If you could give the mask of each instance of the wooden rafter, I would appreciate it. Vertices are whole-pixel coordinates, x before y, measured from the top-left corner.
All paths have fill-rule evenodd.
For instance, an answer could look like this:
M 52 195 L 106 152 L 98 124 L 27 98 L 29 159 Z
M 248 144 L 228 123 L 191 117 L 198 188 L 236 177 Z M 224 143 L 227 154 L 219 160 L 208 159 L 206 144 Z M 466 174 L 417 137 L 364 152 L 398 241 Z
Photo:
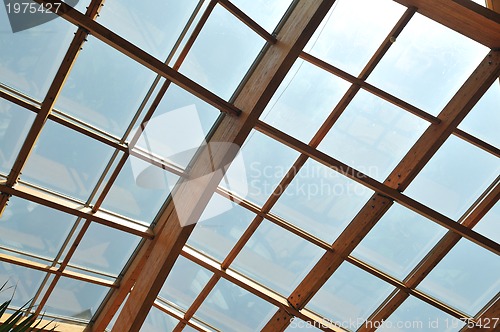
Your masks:
M 112 294 L 99 315 L 93 327 L 95 331 L 103 331 L 132 286 L 134 287 L 115 324 L 114 331 L 137 331 L 142 324 L 154 300 L 188 237 L 192 230 L 192 226 L 181 227 L 176 210 L 181 208 L 185 211 L 192 211 L 190 217 L 193 221 L 197 219 L 213 194 L 222 176 L 219 172 L 210 173 L 214 170 L 223 169 L 235 157 L 235 151 L 229 151 L 228 146 L 219 144 L 218 149 L 209 153 L 206 148 L 194 161 L 189 176 L 190 180 L 209 174 L 203 183 L 197 183 L 193 189 L 193 182 L 184 179 L 180 180 L 180 184 L 174 192 L 174 200 L 170 201 L 158 219 L 154 230 L 156 235 L 154 239 L 145 243 L 132 263 L 122 281 L 120 289 Z M 277 36 L 278 42 L 268 48 L 261 60 L 235 100 L 234 105 L 243 111 L 239 117 L 224 117 L 215 131 L 209 142 L 225 142 L 241 146 L 252 129 L 273 94 L 334 1 L 299 1 L 290 16 L 290 21 L 284 24 Z M 141 50 L 130 47 L 127 52 L 133 59 L 138 57 L 132 53 L 141 54 Z M 115 47 L 122 48 L 125 43 L 120 40 L 121 46 L 106 38 Z M 185 206 L 174 206 L 173 201 L 182 202 Z M 89 26 L 94 24 L 86 21 Z M 93 28 L 101 28 L 94 25 Z

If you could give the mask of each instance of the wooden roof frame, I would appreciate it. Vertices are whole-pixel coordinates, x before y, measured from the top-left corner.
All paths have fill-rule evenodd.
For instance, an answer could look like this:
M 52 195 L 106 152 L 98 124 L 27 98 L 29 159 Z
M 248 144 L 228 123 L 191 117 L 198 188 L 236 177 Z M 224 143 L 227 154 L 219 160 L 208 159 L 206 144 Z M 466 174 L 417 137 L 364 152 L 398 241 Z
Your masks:
M 366 78 L 390 46 L 389 37 L 374 56 L 360 76 L 355 78 L 301 51 L 335 0 L 298 0 L 276 36 L 271 35 L 227 0 L 219 0 L 221 4 L 270 43 L 253 72 L 232 103 L 228 103 L 124 39 L 94 21 L 103 1 L 92 0 L 85 16 L 59 1 L 34 0 L 39 3 L 61 4 L 63 10 L 58 14 L 79 28 L 44 101 L 37 107 L 11 93 L 0 91 L 1 97 L 37 113 L 34 123 L 8 178 L 0 184 L 0 215 L 11 195 L 28 199 L 83 218 L 88 223 L 94 221 L 141 236 L 146 239 L 119 284 L 110 285 L 107 281 L 61 270 L 2 254 L 0 260 L 55 274 L 104 285 L 114 288 L 88 331 L 103 331 L 128 294 L 132 290 L 114 327 L 115 331 L 138 331 L 178 256 L 183 255 L 214 272 L 214 277 L 180 322 L 177 330 L 181 329 L 192 316 L 219 278 L 225 278 L 278 306 L 277 312 L 264 328 L 265 331 L 283 331 L 295 316 L 313 322 L 319 318 L 303 309 L 307 302 L 332 274 L 393 203 L 397 201 L 447 227 L 449 232 L 396 292 L 392 298 L 374 313 L 373 320 L 385 319 L 405 300 L 420 281 L 461 238 L 465 237 L 499 254 L 499 245 L 475 232 L 470 230 L 500 197 L 500 184 L 494 187 L 467 217 L 458 224 L 401 194 L 448 137 L 455 134 L 498 156 L 498 149 L 459 130 L 457 126 L 500 73 L 500 15 L 467 0 L 394 0 L 409 8 L 390 36 L 398 34 L 416 11 L 492 49 L 490 53 L 439 115 L 434 117 L 364 82 Z M 221 267 L 216 267 L 207 259 L 190 250 L 185 244 L 193 226 L 181 227 L 172 201 L 168 202 L 153 229 L 139 226 L 132 221 L 105 214 L 101 210 L 84 207 L 47 192 L 33 189 L 18 182 L 18 178 L 47 118 L 51 119 L 122 151 L 127 147 L 77 125 L 53 112 L 55 101 L 88 33 L 94 36 L 166 78 L 227 113 L 211 137 L 211 141 L 233 143 L 241 146 L 252 129 L 256 129 L 298 150 L 301 154 L 295 165 L 294 172 L 289 172 L 282 182 L 286 188 L 308 157 L 329 165 L 340 165 L 337 161 L 317 151 L 316 147 L 361 87 L 429 121 L 431 125 L 383 184 L 367 180 L 363 183 L 376 191 L 369 203 L 364 207 L 292 294 L 286 299 L 267 292 L 250 281 L 234 277 L 226 269 L 264 218 L 275 218 L 268 213 L 275 202 L 270 201 L 258 212 L 258 216 Z M 310 144 L 305 144 L 257 120 L 293 63 L 299 56 L 351 82 L 353 85 Z M 221 177 L 215 174 L 207 180 L 203 190 L 191 186 L 189 180 L 182 180 L 174 194 L 194 213 L 190 218 L 197 219 L 215 191 Z M 207 167 L 207 160 L 211 160 L 218 169 L 224 169 L 234 157 L 234 151 L 221 149 L 210 153 L 204 152 L 198 155 L 186 179 L 204 175 L 214 170 Z M 497 298 L 478 317 L 498 317 L 500 302 Z M 439 308 L 457 316 L 461 314 L 445 307 Z M 336 326 L 325 326 L 324 331 L 339 330 Z M 362 175 L 356 180 L 368 178 Z M 300 230 L 291 230 L 299 235 Z M 310 241 L 316 240 L 302 235 Z M 282 223 L 277 219 L 272 222 Z

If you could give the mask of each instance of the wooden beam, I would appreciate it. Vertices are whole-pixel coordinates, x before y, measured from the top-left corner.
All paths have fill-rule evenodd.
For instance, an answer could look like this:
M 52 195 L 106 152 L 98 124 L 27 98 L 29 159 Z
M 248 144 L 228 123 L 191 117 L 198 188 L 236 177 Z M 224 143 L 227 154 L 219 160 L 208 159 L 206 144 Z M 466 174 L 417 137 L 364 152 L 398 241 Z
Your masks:
M 0 192 L 13 196 L 29 200 L 36 203 L 85 219 L 94 221 L 103 225 L 117 229 L 146 238 L 151 238 L 155 235 L 148 227 L 132 220 L 100 210 L 101 211 L 93 212 L 91 207 L 86 206 L 79 202 L 77 202 L 42 189 L 38 190 L 30 186 L 20 183 L 16 184 L 14 187 L 10 187 L 0 182 Z
M 242 112 L 236 107 L 180 73 L 171 68 L 166 64 L 156 58 L 95 21 L 91 18 L 81 13 L 65 3 L 61 1 L 43 0 L 33 0 L 38 3 L 43 4 L 51 4 L 54 12 L 71 23 L 81 27 L 87 31 L 93 36 L 133 59 L 144 66 L 173 82 L 177 85 L 222 111 L 234 115 L 238 115 Z
M 406 6 L 412 7 L 416 7 L 419 13 L 432 19 L 492 49 L 500 48 L 500 14 L 486 8 L 469 0 L 394 0 L 397 2 Z
M 205 149 L 195 158 L 188 179 L 182 179 L 173 193 L 173 200 L 169 201 L 157 220 L 154 231 L 156 235 L 154 239 L 146 243 L 140 250 L 125 275 L 120 289 L 113 293 L 102 309 L 93 326 L 94 331 L 103 331 L 133 285 L 134 287 L 114 326 L 114 331 L 138 331 L 188 237 L 194 226 L 181 227 L 178 211 L 188 212 L 188 224 L 198 219 L 222 177 L 222 172 L 232 160 L 237 152 L 231 145 L 241 146 L 246 139 L 267 104 L 303 48 L 334 2 L 333 0 L 323 1 L 300 0 L 290 15 L 289 21 L 284 24 L 277 37 L 278 42 L 267 49 L 261 60 L 235 100 L 234 105 L 243 111 L 240 117 L 224 117 L 208 142 L 212 152 Z M 142 51 L 109 34 L 101 37 L 113 46 L 127 53 L 135 59 L 143 61 L 147 58 Z M 91 22 L 84 22 L 86 26 L 103 33 L 103 28 Z M 160 68 L 162 74 L 171 73 L 161 64 L 153 62 L 149 66 Z M 210 146 L 211 141 L 227 143 Z M 141 55 L 139 59 L 135 54 Z
M 75 271 L 67 270 L 60 271 L 58 268 L 29 260 L 19 257 L 0 253 L 0 261 L 36 270 L 52 274 L 66 277 L 86 282 L 103 286 L 107 287 L 116 288 L 117 286 L 115 283 L 109 280 L 92 276 L 87 275 Z
M 486 0 L 486 4 L 487 8 L 488 8 L 500 14 L 500 0 Z

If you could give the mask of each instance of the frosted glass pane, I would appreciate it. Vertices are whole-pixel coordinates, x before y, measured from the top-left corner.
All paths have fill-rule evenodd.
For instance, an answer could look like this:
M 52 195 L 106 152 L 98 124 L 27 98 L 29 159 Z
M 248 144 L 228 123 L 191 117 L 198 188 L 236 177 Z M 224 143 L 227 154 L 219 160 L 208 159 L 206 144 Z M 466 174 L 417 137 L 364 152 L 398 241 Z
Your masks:
M 364 204 L 371 196 L 373 191 L 351 180 L 337 172 L 312 160 L 308 160 L 291 183 L 286 189 L 271 211 L 307 232 L 329 243 L 334 241 L 351 221 Z
M 330 11 L 305 48 L 305 51 L 345 71 L 357 76 L 372 56 L 403 13 L 405 8 L 397 3 L 387 0 L 337 0 Z
M 109 146 L 81 134 L 49 120 L 45 125 L 36 144 L 34 149 L 27 162 L 22 174 L 21 179 L 73 197 L 85 202 L 89 197 L 111 156 L 113 151 Z
M 351 84 L 303 60 L 298 60 L 291 69 L 272 98 L 260 119 L 294 137 L 307 143 L 312 138 L 347 90 Z
M 119 1 L 110 1 L 106 2 L 97 21 L 145 51 L 163 61 L 167 58 L 168 54 L 172 49 L 198 2 L 197 0 L 185 0 L 181 1 L 173 0 L 149 1 L 147 5 L 140 1 L 128 0 L 123 0 Z
M 382 182 L 397 165 L 429 125 L 429 123 L 361 89 L 356 95 L 319 146 L 318 149 L 328 154 L 354 168 Z
M 319 291 L 311 300 L 306 307 L 318 313 L 341 326 L 350 330 L 356 330 L 373 312 L 386 298 L 394 289 L 391 285 L 350 264 L 345 261 L 336 271 Z
M 179 322 L 178 320 L 156 308 L 157 307 L 151 307 L 151 309 L 147 316 L 145 321 L 140 330 L 140 332 L 149 332 L 168 331 L 172 331 Z
M 229 99 L 257 56 L 264 44 L 264 40 L 252 30 L 221 6 L 216 6 L 207 21 L 180 69 L 180 72 L 225 99 Z
M 429 274 L 420 284 L 417 288 L 422 291 L 450 305 L 467 314 L 474 316 L 500 291 L 500 258 L 495 254 L 463 238 Z
M 89 36 L 65 84 L 56 104 L 56 108 L 89 124 L 104 130 L 116 136 L 121 137 L 142 102 L 156 75 L 155 73 L 95 38 Z
M 182 310 L 187 310 L 199 294 L 211 277 L 212 273 L 191 261 L 183 257 L 178 257 L 167 279 L 159 293 L 159 297 L 172 303 Z
M 245 0 L 233 0 L 232 3 L 234 4 L 259 24 L 267 30 L 267 31 L 272 32 L 281 19 L 292 2 L 291 0 L 255 0 L 251 1 Z
M 35 117 L 35 114 L 17 105 L 0 98 L 0 172 L 8 175 L 17 157 L 17 155 L 21 147 Z
M 500 243 L 500 203 L 497 202 L 495 206 L 487 213 L 473 229 L 477 232 L 489 238 L 498 243 Z
M 500 173 L 500 159 L 452 135 L 443 145 L 404 192 L 407 195 L 455 220 L 461 217 L 473 203 L 494 180 Z
M 6 282 L 5 288 L 0 293 L 0 304 L 12 299 L 10 306 L 17 307 L 21 307 L 29 301 L 32 300 L 39 288 L 45 275 L 43 272 L 3 262 L 0 262 L 0 287 Z
M 224 331 L 247 332 L 252 332 L 260 330 L 268 321 L 278 308 L 224 279 L 220 280 L 194 315 L 196 317 L 218 329 Z
M 416 106 L 433 115 L 437 115 L 488 53 L 489 49 L 417 13 L 411 20 L 393 45 L 370 76 L 368 81 L 378 87 Z
M 223 197 L 215 193 L 211 199 L 195 228 L 188 239 L 188 244 L 203 253 L 216 259 L 217 261 L 222 262 L 241 236 L 255 216 L 253 213 Z
M 0 57 L 0 82 L 30 96 L 39 101 L 43 100 L 73 37 L 76 27 L 63 19 L 57 18 L 41 25 L 14 33 L 12 32 L 4 5 L 0 11 Z
M 285 296 L 289 295 L 306 275 L 324 253 L 324 250 L 278 226 L 266 220 L 264 220 L 243 248 L 231 265 L 231 268 L 236 270 L 279 293 Z
M 32 202 L 15 197 L 11 197 L 7 206 L 4 212 L 0 218 L 0 245 L 4 247 L 47 258 L 51 260 L 55 259 L 77 217 L 57 211 Z
M 352 253 L 353 256 L 395 277 L 400 280 L 404 279 L 439 240 L 446 233 L 446 229 L 414 212 L 395 203 L 383 216 Z

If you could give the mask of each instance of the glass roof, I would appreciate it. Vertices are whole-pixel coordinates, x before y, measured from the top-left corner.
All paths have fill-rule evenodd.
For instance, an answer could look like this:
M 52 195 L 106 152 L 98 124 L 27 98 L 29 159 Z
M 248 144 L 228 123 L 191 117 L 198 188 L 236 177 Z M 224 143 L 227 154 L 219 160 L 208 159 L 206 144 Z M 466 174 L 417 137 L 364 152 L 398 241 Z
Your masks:
M 134 296 L 122 283 L 140 265 L 139 280 L 152 263 L 148 246 L 167 232 L 178 250 L 155 282 L 159 290 L 139 331 L 274 331 L 311 330 L 366 331 L 373 322 L 380 331 L 423 330 L 460 331 L 466 322 L 479 321 L 500 305 L 499 219 L 500 158 L 498 54 L 487 46 L 449 27 L 438 5 L 431 15 L 393 0 L 339 0 L 313 20 L 316 28 L 290 52 L 281 38 L 292 17 L 301 22 L 293 13 L 307 11 L 306 0 L 202 0 L 137 2 L 139 1 L 77 1 L 76 12 L 13 33 L 10 23 L 15 19 L 7 5 L 0 9 L 0 284 L 9 287 L 0 292 L 0 303 L 11 298 L 10 311 L 30 302 L 30 310 L 82 331 L 108 313 L 110 332 L 123 307 Z M 212 170 L 224 148 L 219 143 L 242 145 L 234 162 L 225 164 L 222 181 L 195 189 L 191 197 L 200 197 L 201 216 L 178 235 L 168 222 L 177 221 L 173 197 L 183 192 L 203 159 L 205 170 Z M 124 291 L 124 300 L 110 305 L 119 312 L 106 313 L 115 293 Z M 229 114 L 228 108 L 241 109 L 240 116 Z

